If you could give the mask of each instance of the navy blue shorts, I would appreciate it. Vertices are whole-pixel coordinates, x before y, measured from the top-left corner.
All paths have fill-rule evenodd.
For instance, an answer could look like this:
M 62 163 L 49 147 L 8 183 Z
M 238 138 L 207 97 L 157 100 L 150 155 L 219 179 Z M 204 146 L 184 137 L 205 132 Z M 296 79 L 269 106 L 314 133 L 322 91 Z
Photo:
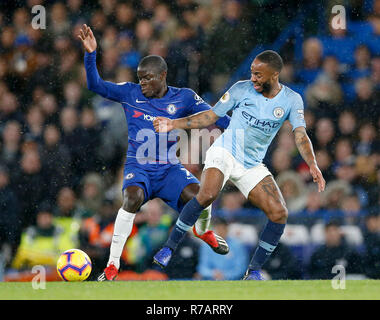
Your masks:
M 185 168 L 180 164 L 176 164 L 168 166 L 163 166 L 162 168 L 140 165 L 136 163 L 126 163 L 124 169 L 123 190 L 129 186 L 138 186 L 143 189 L 145 198 L 144 203 L 151 199 L 156 198 L 162 199 L 165 203 L 178 212 L 181 212 L 184 205 L 179 197 L 186 186 L 193 183 L 199 184 L 199 180 Z

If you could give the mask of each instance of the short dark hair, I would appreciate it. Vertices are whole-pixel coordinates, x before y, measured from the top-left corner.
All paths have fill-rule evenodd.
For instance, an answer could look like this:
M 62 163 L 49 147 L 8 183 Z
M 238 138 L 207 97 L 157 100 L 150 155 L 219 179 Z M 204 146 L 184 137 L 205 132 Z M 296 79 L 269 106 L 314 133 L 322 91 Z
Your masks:
M 283 67 L 283 61 L 280 55 L 276 52 L 272 50 L 267 50 L 260 53 L 260 54 L 256 56 L 257 59 L 265 63 L 266 63 L 276 71 L 280 73 Z
M 138 67 L 141 68 L 151 69 L 153 71 L 158 74 L 160 74 L 163 72 L 167 72 L 167 64 L 165 60 L 160 56 L 156 55 L 151 55 L 144 57 L 139 63 Z

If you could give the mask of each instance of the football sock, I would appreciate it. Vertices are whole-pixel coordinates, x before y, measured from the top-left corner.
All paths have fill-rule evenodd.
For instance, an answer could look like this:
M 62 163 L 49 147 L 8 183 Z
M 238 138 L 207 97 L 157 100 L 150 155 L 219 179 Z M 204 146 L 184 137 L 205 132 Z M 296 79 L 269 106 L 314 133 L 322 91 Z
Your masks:
M 272 253 L 276 247 L 283 233 L 286 224 L 281 224 L 275 223 L 269 220 L 268 221 L 260 236 L 259 244 L 249 265 L 249 269 L 254 270 L 260 270 Z
M 203 210 L 201 214 L 197 220 L 195 224 L 195 229 L 198 235 L 203 235 L 206 231 L 207 233 L 210 224 L 211 218 L 211 213 L 212 205 L 210 205 L 210 206 Z
M 118 270 L 120 266 L 120 258 L 126 241 L 130 234 L 132 230 L 134 219 L 136 214 L 125 211 L 123 208 L 120 208 L 118 212 L 114 226 L 114 230 L 110 250 L 109 262 L 108 260 L 107 267 L 112 261 Z
M 174 251 L 187 232 L 195 223 L 204 209 L 198 202 L 195 197 L 187 203 L 182 210 L 172 231 L 169 236 L 169 238 L 165 245 L 170 248 Z

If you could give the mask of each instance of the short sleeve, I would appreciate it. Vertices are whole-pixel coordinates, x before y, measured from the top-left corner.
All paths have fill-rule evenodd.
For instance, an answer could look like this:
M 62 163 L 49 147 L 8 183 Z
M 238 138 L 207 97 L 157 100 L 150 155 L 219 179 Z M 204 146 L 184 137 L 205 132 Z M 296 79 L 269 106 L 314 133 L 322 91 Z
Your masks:
M 232 110 L 236 107 L 239 95 L 238 94 L 239 90 L 238 83 L 235 83 L 228 91 L 223 94 L 223 95 L 215 105 L 213 108 L 213 112 L 220 117 L 222 117 L 226 115 L 228 111 Z
M 291 103 L 291 109 L 288 118 L 289 122 L 290 121 L 293 130 L 298 127 L 306 127 L 306 124 L 304 116 L 304 106 L 302 98 L 297 92 L 294 96 L 294 97 L 290 103 Z
M 190 89 L 186 89 L 189 91 L 187 100 L 188 106 L 188 115 L 193 114 L 207 110 L 211 109 L 211 106 L 207 103 L 197 94 L 192 90 Z

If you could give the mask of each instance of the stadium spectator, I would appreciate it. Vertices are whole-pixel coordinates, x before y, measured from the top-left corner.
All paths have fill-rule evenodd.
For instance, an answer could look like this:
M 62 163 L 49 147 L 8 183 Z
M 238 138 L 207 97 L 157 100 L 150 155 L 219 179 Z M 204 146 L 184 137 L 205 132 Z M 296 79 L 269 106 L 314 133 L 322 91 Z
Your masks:
M 355 62 L 354 64 L 348 72 L 347 76 L 351 79 L 356 80 L 360 78 L 369 77 L 370 73 L 371 52 L 370 52 L 368 47 L 366 45 L 362 44 L 357 46 L 354 53 Z
M 21 218 L 20 216 L 21 212 L 19 203 L 15 193 L 12 189 L 10 182 L 9 172 L 5 166 L 0 166 L 0 251 L 3 251 L 4 246 L 8 246 L 10 250 L 10 254 L 13 256 L 15 253 L 20 239 L 19 239 L 21 232 Z M 8 264 L 11 258 L 9 255 L 6 260 Z
M 344 219 L 343 221 L 345 225 L 354 225 L 359 226 L 363 224 L 363 219 L 366 214 L 366 212 L 362 207 L 360 202 L 358 196 L 354 193 L 343 198 L 341 205 L 341 210 L 343 211 Z
M 246 265 L 249 259 L 248 253 L 246 249 L 239 240 L 228 236 L 228 224 L 224 219 L 216 218 L 213 221 L 214 231 L 225 239 L 229 245 L 230 249 L 229 254 L 222 256 L 210 251 L 209 248 L 202 243 L 200 247 L 199 260 L 198 268 L 197 268 L 200 278 L 206 280 L 240 280 L 245 272 Z
M 330 153 L 332 153 L 333 141 L 334 138 L 335 140 L 335 128 L 333 123 L 331 119 L 330 118 L 322 117 L 316 122 L 315 129 L 315 138 L 314 136 L 315 142 L 315 149 L 325 149 Z
M 270 259 L 263 265 L 263 269 L 269 274 L 271 280 L 292 280 L 301 279 L 302 275 L 300 266 L 296 259 L 289 248 L 284 243 L 279 243 L 279 244 L 274 251 Z
M 44 127 L 43 140 L 39 147 L 39 152 L 41 156 L 41 160 L 45 175 L 49 177 L 50 182 L 49 191 L 49 195 L 53 200 L 57 194 L 59 189 L 64 186 L 71 185 L 72 183 L 72 173 L 69 166 L 71 162 L 71 156 L 68 148 L 61 143 L 61 134 L 58 128 L 55 125 L 51 124 Z
M 14 190 L 18 198 L 21 209 L 22 228 L 35 223 L 36 213 L 38 204 L 46 200 L 48 186 L 45 173 L 42 169 L 41 159 L 37 150 L 33 146 L 29 149 L 26 149 L 23 153 L 20 162 L 20 167 L 12 175 L 12 184 L 15 188 Z
M 14 172 L 18 164 L 21 157 L 21 141 L 22 137 L 21 130 L 21 126 L 19 122 L 15 121 L 9 121 L 5 122 L 5 126 L 2 132 L 2 146 L 0 156 L 0 161 L 10 169 Z
M 278 148 L 273 151 L 271 159 L 271 163 L 270 165 L 273 171 L 273 174 L 278 175 L 285 171 L 290 170 L 292 163 L 290 154 L 288 150 L 282 148 Z
M 58 191 L 57 197 L 55 202 L 56 204 L 53 209 L 54 217 L 66 217 L 73 218 L 77 220 L 88 217 L 88 212 L 87 212 L 80 208 L 77 201 L 77 197 L 73 189 L 68 187 L 64 187 Z
M 288 224 L 296 224 L 305 225 L 309 229 L 317 223 L 323 221 L 324 210 L 324 206 L 323 199 L 321 195 L 315 188 L 311 188 L 307 194 L 306 207 L 302 210 L 295 212 L 291 213 L 288 218 Z
M 374 279 L 379 279 L 380 277 L 380 219 L 380 207 L 373 207 L 365 218 L 365 224 L 363 232 L 365 250 L 363 260 L 364 272 L 367 277 Z
M 334 277 L 334 273 L 332 273 L 332 268 L 336 265 L 342 265 L 345 269 L 347 274 L 360 274 L 362 271 L 361 258 L 358 253 L 347 245 L 341 231 L 340 226 L 338 223 L 332 221 L 325 226 L 325 244 L 322 245 L 314 251 L 310 259 L 309 270 L 310 277 L 313 279 L 330 279 Z
M 62 237 L 64 231 L 54 223 L 52 211 L 50 205 L 46 203 L 42 203 L 37 210 L 38 212 L 36 216 L 36 225 L 31 225 L 22 233 L 20 245 L 12 263 L 12 267 L 18 269 L 18 270 L 29 269 L 36 265 L 49 266 L 55 268 L 58 257 L 64 251 L 77 245 L 66 237 Z
M 330 181 L 334 179 L 335 178 L 334 173 L 333 174 L 331 163 L 332 165 L 332 159 L 329 153 L 326 149 L 320 149 L 315 151 L 316 155 L 317 162 L 319 165 L 320 169 L 324 176 L 326 180 L 326 181 Z
M 277 176 L 276 181 L 281 191 L 288 208 L 290 214 L 300 211 L 304 209 L 306 205 L 306 199 L 307 195 L 305 191 L 305 185 L 300 175 L 299 175 L 294 171 L 290 170 L 281 173 Z
M 152 19 L 152 23 L 155 33 L 158 37 L 168 45 L 174 38 L 177 30 L 178 24 L 177 20 L 171 13 L 168 5 L 164 3 L 160 3 L 155 7 Z
M 252 48 L 254 44 L 254 38 L 248 35 L 253 34 L 252 25 L 247 17 L 244 17 L 244 6 L 241 2 L 234 0 L 228 0 L 225 2 L 222 19 L 215 25 L 212 32 L 206 41 L 202 54 L 205 62 L 205 74 L 211 74 L 210 85 L 212 92 L 220 92 L 224 87 L 230 74 L 235 68 L 246 56 L 249 51 L 248 48 Z M 225 51 L 225 44 L 228 44 L 229 50 Z M 223 51 L 222 55 L 215 53 Z
M 357 118 L 353 112 L 351 111 L 345 110 L 339 115 L 338 122 L 338 127 L 339 137 L 350 138 L 355 138 L 354 135 L 356 134 L 357 124 Z
M 328 56 L 323 60 L 322 71 L 318 74 L 316 78 L 308 87 L 305 92 L 306 102 L 309 107 L 312 108 L 313 112 L 318 112 L 319 116 L 334 117 L 339 113 L 343 100 L 343 92 L 340 84 L 337 80 L 338 76 L 338 62 L 336 58 L 332 56 Z
M 263 225 L 266 220 L 264 214 L 256 208 L 248 207 L 244 207 L 245 200 L 243 194 L 234 186 L 229 189 L 225 190 L 221 197 L 220 203 L 214 211 L 214 216 L 221 218 L 225 220 L 229 223 L 236 222 L 247 223 L 257 225 Z
M 26 121 L 24 131 L 25 140 L 32 140 L 41 143 L 42 140 L 44 119 L 44 115 L 39 106 L 31 106 L 28 110 L 26 114 Z
M 373 81 L 370 78 L 364 77 L 356 80 L 355 83 L 355 90 L 356 96 L 349 108 L 359 119 L 363 120 L 376 121 L 380 113 L 378 112 L 379 104 Z
M 98 212 L 102 204 L 104 196 L 104 183 L 102 178 L 100 174 L 92 172 L 94 173 L 89 173 L 84 176 L 81 182 L 81 194 L 78 200 L 78 204 L 81 209 L 85 211 L 87 216 L 92 216 Z
M 312 37 L 305 40 L 302 44 L 302 65 L 298 67 L 296 73 L 296 77 L 297 81 L 302 83 L 306 85 L 313 83 L 317 76 L 320 71 L 322 64 L 323 50 L 323 46 L 321 42 L 318 38 Z
M 372 154 L 380 149 L 380 144 L 378 140 L 375 138 L 377 138 L 377 134 L 375 126 L 371 123 L 366 122 L 368 123 L 363 123 L 359 128 L 358 137 L 358 141 L 355 147 L 355 151 L 357 155 L 368 156 Z

